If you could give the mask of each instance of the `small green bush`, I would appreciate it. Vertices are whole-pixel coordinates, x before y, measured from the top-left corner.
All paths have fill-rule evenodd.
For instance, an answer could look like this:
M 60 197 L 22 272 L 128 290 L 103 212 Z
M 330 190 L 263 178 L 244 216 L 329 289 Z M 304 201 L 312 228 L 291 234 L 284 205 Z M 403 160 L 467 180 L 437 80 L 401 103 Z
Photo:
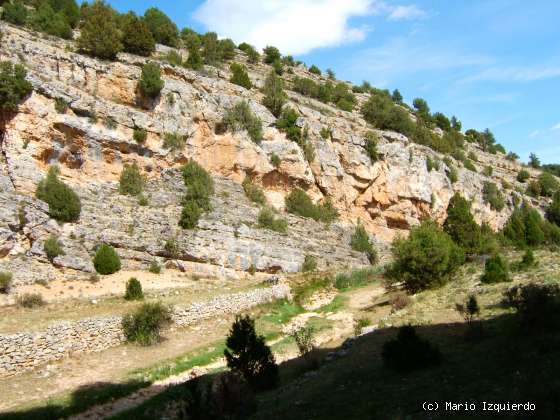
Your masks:
M 140 300 L 144 299 L 144 296 L 141 283 L 135 278 L 130 278 L 126 284 L 126 289 L 124 297 L 125 300 Z
M 297 188 L 288 195 L 285 200 L 286 208 L 288 212 L 302 216 L 302 217 L 311 218 L 317 221 L 322 221 L 326 223 L 330 223 L 338 218 L 338 213 L 330 201 L 326 201 L 322 204 L 315 205 L 306 192 L 298 188 Z
M 457 182 L 458 180 L 458 173 L 457 169 L 453 166 L 452 165 L 448 165 L 449 169 L 448 176 L 450 183 L 453 184 Z
M 0 293 L 7 294 L 10 290 L 13 277 L 12 273 L 8 272 L 0 272 Z
M 143 65 L 141 77 L 138 83 L 138 90 L 141 96 L 145 98 L 155 99 L 160 93 L 164 86 L 164 82 L 161 76 L 161 69 L 158 63 L 153 62 L 149 62 Z
M 433 160 L 432 158 L 428 156 L 426 159 L 426 167 L 428 172 L 430 172 L 435 169 L 437 171 L 439 170 L 440 166 L 438 161 L 437 160 Z
M 486 177 L 491 177 L 493 173 L 493 168 L 490 166 L 486 166 L 483 170 L 483 175 L 488 176 Z
M 288 223 L 285 219 L 277 217 L 276 216 L 274 211 L 268 207 L 264 207 L 259 213 L 258 218 L 258 227 L 272 230 L 276 232 L 282 233 L 286 233 L 288 227 Z
M 401 372 L 408 372 L 419 369 L 431 367 L 441 363 L 441 354 L 438 348 L 417 335 L 415 328 L 409 325 L 401 327 L 398 332 L 397 338 L 389 341 L 384 344 L 382 350 L 382 358 L 385 364 L 392 369 Z
M 509 270 L 507 262 L 503 256 L 498 254 L 486 260 L 485 267 L 485 271 L 481 278 L 481 282 L 486 284 L 490 284 L 510 281 Z
M 53 166 L 49 168 L 46 178 L 39 182 L 36 192 L 36 197 L 49 205 L 49 215 L 56 220 L 63 222 L 74 222 L 79 218 L 81 210 L 81 203 L 77 194 L 68 186 L 58 179 L 59 169 Z
M 140 172 L 139 168 L 135 162 L 131 165 L 125 165 L 121 174 L 119 184 L 119 190 L 120 194 L 125 195 L 137 196 L 142 193 L 144 186 L 145 182 L 144 178 Z
M 263 51 L 264 55 L 264 62 L 267 64 L 271 64 L 275 61 L 281 59 L 281 54 L 279 50 L 275 47 L 271 46 L 266 46 Z
M 464 252 L 451 238 L 448 234 L 443 231 L 432 221 L 427 221 L 411 230 L 410 235 L 407 239 L 398 238 L 394 241 L 392 250 L 394 261 L 388 272 L 389 276 L 397 281 L 403 281 L 407 290 L 413 293 L 429 288 L 439 287 L 447 282 L 464 261 Z
M 30 82 L 26 80 L 27 73 L 24 67 L 19 64 L 14 64 L 9 61 L 0 61 L 0 113 L 11 112 L 15 112 L 19 104 L 32 92 L 33 88 Z
M 378 94 L 373 94 L 362 106 L 361 112 L 365 120 L 379 129 L 396 131 L 407 136 L 412 136 L 414 129 L 414 124 L 405 110 L 395 105 L 389 96 Z
M 242 186 L 244 190 L 247 197 L 253 202 L 260 205 L 266 205 L 266 198 L 262 189 L 256 185 L 252 183 L 251 179 L 247 176 L 243 181 Z
M 162 269 L 161 267 L 156 260 L 152 260 L 148 269 L 149 272 L 153 274 L 161 274 Z
M 260 391 L 273 388 L 277 385 L 279 378 L 278 368 L 270 348 L 266 345 L 264 336 L 257 335 L 255 328 L 255 323 L 253 319 L 248 316 L 237 316 L 235 321 L 232 326 L 226 341 L 226 348 L 224 352 L 228 367 L 232 370 L 240 373 L 245 379 L 252 389 Z
M 177 133 L 165 133 L 164 136 L 163 147 L 170 150 L 177 151 L 182 150 L 185 146 L 186 141 L 184 137 Z
M 375 132 L 369 130 L 365 137 L 364 149 L 373 164 L 379 159 L 377 148 L 378 138 Z
M 316 65 L 312 65 L 309 69 L 309 73 L 310 72 L 317 75 L 321 75 L 321 71 Z
M 526 270 L 538 265 L 538 263 L 535 258 L 534 254 L 531 248 L 528 248 L 525 252 L 521 260 L 516 264 L 516 268 L 519 270 Z
M 532 283 L 528 284 L 515 286 L 504 292 L 505 303 L 510 306 L 516 309 L 519 321 L 522 328 L 530 333 L 539 333 L 545 330 L 557 330 L 560 325 L 560 287 L 556 284 L 539 284 Z
M 559 183 L 553 175 L 547 172 L 544 172 L 539 176 L 538 180 L 540 188 L 540 195 L 547 197 L 552 197 L 556 191 L 558 191 L 560 187 Z
M 305 255 L 304 261 L 301 267 L 301 272 L 311 272 L 316 271 L 317 267 L 317 261 L 315 257 L 311 255 Z
M 523 183 L 525 183 L 530 177 L 530 175 L 528 171 L 524 169 L 520 170 L 517 176 L 517 181 Z
M 26 293 L 18 297 L 17 302 L 19 306 L 26 308 L 30 308 L 31 309 L 43 306 L 46 304 L 41 294 L 35 293 Z
M 553 196 L 553 200 L 546 210 L 546 218 L 549 222 L 553 223 L 558 226 L 560 226 L 560 192 L 556 192 Z
M 279 156 L 274 153 L 271 153 L 270 158 L 270 160 L 273 166 L 277 169 L 279 168 L 281 164 L 281 160 Z
M 45 241 L 43 245 L 44 251 L 48 258 L 51 262 L 57 257 L 64 254 L 61 244 L 56 236 L 50 235 Z
M 133 138 L 137 144 L 141 144 L 140 145 L 145 143 L 147 139 L 147 132 L 145 129 L 139 128 L 134 128 L 133 134 Z
M 352 233 L 350 245 L 352 249 L 356 251 L 365 253 L 367 256 L 371 264 L 375 264 L 377 261 L 377 253 L 374 248 L 370 240 L 369 236 L 364 227 L 361 223 L 358 223 L 353 234 Z
M 167 239 L 164 246 L 164 250 L 166 251 L 168 257 L 175 259 L 179 258 L 181 251 L 179 247 L 179 245 L 176 238 L 172 237 Z
M 251 89 L 252 85 L 251 81 L 247 72 L 247 68 L 239 63 L 232 63 L 230 66 L 230 70 L 232 73 L 230 80 L 231 83 L 244 87 L 246 89 Z
M 271 72 L 265 81 L 263 92 L 265 96 L 263 100 L 263 105 L 270 110 L 270 111 L 275 117 L 279 117 L 282 111 L 282 107 L 283 107 L 287 100 L 287 96 L 284 90 L 284 85 L 282 79 L 277 76 L 275 72 Z
M 246 130 L 252 140 L 257 144 L 262 141 L 263 133 L 262 123 L 259 117 L 255 115 L 246 101 L 241 101 L 236 104 L 227 110 L 219 127 L 224 130 L 229 130 L 233 132 L 244 130 Z
M 182 168 L 182 172 L 183 178 L 187 191 L 183 199 L 183 208 L 179 225 L 185 229 L 194 229 L 197 225 L 200 218 L 204 211 L 211 211 L 211 205 L 210 198 L 214 193 L 214 183 L 212 178 L 208 172 L 193 160 L 189 160 Z
M 158 302 L 157 302 L 155 303 L 146 303 L 139 307 L 134 313 L 124 316 L 122 320 L 122 328 L 127 341 L 136 343 L 145 346 L 154 344 L 161 340 L 161 330 L 171 323 L 171 309 Z
M 348 273 L 341 273 L 337 275 L 334 281 L 334 287 L 339 290 L 342 291 L 351 289 L 367 285 L 378 279 L 377 275 L 377 271 L 372 268 L 364 268 L 360 269 L 354 270 Z
M 480 308 L 477 300 L 475 295 L 470 295 L 465 303 L 466 304 L 456 304 L 456 309 L 464 318 L 467 323 L 471 324 L 475 318 L 480 314 Z
M 489 204 L 492 209 L 496 211 L 501 211 L 505 208 L 505 203 L 504 198 L 502 194 L 494 183 L 485 181 L 483 187 L 483 197 L 485 202 Z
M 178 67 L 183 65 L 183 58 L 181 54 L 180 54 L 175 50 L 169 50 L 163 57 L 163 59 L 173 66 Z
M 94 257 L 93 264 L 98 274 L 107 275 L 115 273 L 121 269 L 121 262 L 119 256 L 112 246 L 102 244 L 98 249 Z
M 465 168 L 468 170 L 476 173 L 477 171 L 476 167 L 474 165 L 470 160 L 467 160 L 463 162 Z
M 61 98 L 56 98 L 55 101 L 55 109 L 57 112 L 62 114 L 66 112 L 69 106 L 68 102 Z
M 4 1 L 2 5 L 3 8 L 2 19 L 6 21 L 15 25 L 21 26 L 25 24 L 27 20 L 28 12 L 26 7 L 21 0 L 14 0 L 12 1 Z

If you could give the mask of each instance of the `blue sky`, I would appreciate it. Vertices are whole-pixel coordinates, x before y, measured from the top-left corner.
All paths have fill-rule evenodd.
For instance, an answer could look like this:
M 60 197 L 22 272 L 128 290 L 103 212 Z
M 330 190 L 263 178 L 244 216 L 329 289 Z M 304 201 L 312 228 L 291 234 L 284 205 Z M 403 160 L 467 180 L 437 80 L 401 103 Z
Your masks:
M 432 110 L 459 116 L 464 128 L 491 129 L 508 150 L 513 150 L 526 160 L 530 152 L 536 152 L 544 163 L 560 162 L 560 23 L 560 0 L 419 0 L 415 1 L 367 0 L 180 0 L 157 1 L 142 0 L 109 0 L 119 11 L 134 10 L 141 14 L 147 7 L 155 6 L 167 13 L 180 27 L 189 26 L 200 32 L 212 30 L 237 42 L 247 41 L 261 47 L 268 44 L 278 46 L 282 52 L 325 69 L 331 66 L 338 78 L 358 83 L 365 79 L 378 87 L 400 90 L 409 103 L 416 97 L 426 98 Z

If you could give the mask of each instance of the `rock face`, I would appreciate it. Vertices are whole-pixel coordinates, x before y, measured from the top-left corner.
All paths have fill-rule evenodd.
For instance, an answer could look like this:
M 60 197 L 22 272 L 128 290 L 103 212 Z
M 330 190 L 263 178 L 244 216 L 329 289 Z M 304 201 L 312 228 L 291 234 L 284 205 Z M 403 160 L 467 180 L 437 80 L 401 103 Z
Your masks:
M 233 270 L 246 270 L 253 265 L 261 272 L 297 271 L 308 253 L 318 258 L 319 268 L 366 265 L 366 257 L 349 249 L 349 238 L 355 224 L 361 220 L 385 256 L 388 241 L 428 218 L 444 221 L 449 198 L 458 190 L 472 202 L 476 219 L 496 229 L 502 226 L 512 210 L 512 190 L 503 190 L 507 203 L 506 210 L 497 213 L 482 201 L 483 182 L 492 180 L 502 189 L 502 180 L 514 188 L 519 165 L 500 155 L 488 155 L 476 149 L 481 164 L 475 174 L 456 162 L 460 180 L 451 185 L 446 164 L 429 172 L 426 165 L 427 156 L 440 161 L 444 157 L 425 147 L 412 143 L 398 133 L 378 131 L 380 160 L 373 164 L 363 150 L 365 132 L 372 130 L 357 112 L 347 113 L 289 91 L 290 105 L 299 111 L 316 152 L 313 162 L 307 162 L 301 148 L 274 127 L 275 118 L 260 103 L 263 95 L 254 87 L 251 91 L 229 83 L 229 70 L 209 67 L 198 73 L 161 62 L 166 86 L 149 111 L 137 107 L 135 89 L 145 58 L 121 54 L 116 62 L 105 62 L 74 53 L 72 42 L 45 37 L 1 23 L 3 35 L 0 60 L 24 61 L 35 92 L 21 105 L 18 114 L 2 128 L 0 174 L 0 270 L 13 272 L 15 285 L 63 277 L 81 277 L 93 272 L 91 260 L 95 246 L 106 242 L 117 248 L 125 268 L 146 268 L 152 259 L 166 259 L 165 240 L 176 237 L 181 249 L 179 260 L 210 264 Z M 296 187 L 304 188 L 314 199 L 330 198 L 342 217 L 330 227 L 290 215 L 287 236 L 256 228 L 258 208 L 246 199 L 239 184 L 247 175 L 262 186 L 270 203 L 282 212 L 285 196 Z M 184 231 L 179 228 L 180 201 L 184 188 L 177 169 L 191 157 L 214 174 L 218 186 L 211 213 L 205 214 L 196 231 Z M 46 204 L 34 198 L 35 187 L 52 164 L 60 166 L 62 179 L 76 191 L 82 200 L 82 213 L 79 222 L 61 225 L 48 218 Z M 264 141 L 257 146 L 245 133 L 215 135 L 215 127 L 229 106 L 244 99 L 264 123 Z M 118 179 L 124 164 L 137 163 L 148 178 L 149 206 L 139 206 L 136 199 L 118 195 Z M 59 236 L 66 254 L 49 263 L 43 251 L 43 242 L 51 233 Z M 187 139 L 183 150 L 173 152 L 162 147 L 165 133 L 178 133 Z M 269 69 L 263 65 L 247 64 L 253 84 L 261 87 Z M 133 129 L 144 128 L 149 135 L 143 145 L 133 141 Z M 486 163 L 495 167 L 492 179 L 479 174 Z M 68 102 L 68 109 L 61 113 L 55 109 L 55 100 Z M 282 161 L 278 168 L 272 165 L 270 158 L 274 152 Z M 331 129 L 331 138 L 323 139 L 319 132 L 325 128 Z M 294 68 L 295 75 L 306 73 L 304 68 Z M 240 52 L 236 61 L 247 61 Z

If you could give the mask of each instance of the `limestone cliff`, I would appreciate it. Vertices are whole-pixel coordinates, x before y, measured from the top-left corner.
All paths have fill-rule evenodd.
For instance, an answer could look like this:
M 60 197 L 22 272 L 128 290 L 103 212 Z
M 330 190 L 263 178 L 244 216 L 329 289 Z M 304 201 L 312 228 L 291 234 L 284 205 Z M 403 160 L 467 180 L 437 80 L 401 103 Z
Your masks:
M 35 91 L 2 130 L 0 172 L 0 271 L 12 271 L 16 285 L 57 278 L 86 276 L 93 271 L 91 260 L 94 247 L 103 241 L 117 247 L 125 268 L 146 268 L 151 260 L 168 258 L 164 245 L 167 238 L 176 238 L 182 251 L 174 267 L 199 267 L 235 277 L 237 270 L 247 270 L 253 263 L 259 272 L 297 271 L 307 253 L 317 257 L 321 268 L 368 264 L 365 256 L 350 249 L 349 239 L 354 225 L 361 219 L 383 253 L 391 239 L 427 218 L 444 221 L 449 200 L 456 190 L 472 201 L 476 220 L 487 222 L 495 229 L 500 228 L 510 215 L 519 164 L 478 150 L 477 173 L 467 170 L 458 162 L 459 181 L 451 185 L 445 164 L 428 172 L 426 158 L 442 160 L 443 156 L 424 146 L 414 144 L 401 134 L 377 130 L 381 159 L 373 164 L 363 149 L 365 132 L 372 130 L 357 111 L 349 113 L 289 91 L 290 105 L 298 110 L 309 130 L 310 139 L 316 150 L 314 161 L 308 163 L 300 147 L 275 128 L 273 115 L 261 104 L 262 94 L 259 89 L 271 67 L 249 64 L 240 50 L 235 60 L 246 63 L 255 88 L 248 90 L 230 83 L 227 66 L 196 72 L 161 62 L 166 86 L 149 112 L 136 105 L 136 87 L 145 58 L 120 53 L 117 62 L 106 62 L 75 53 L 72 42 L 29 32 L 1 23 L 3 35 L 0 58 L 24 63 Z M 285 196 L 295 187 L 302 187 L 315 199 L 329 197 L 340 213 L 340 221 L 328 226 L 288 214 L 289 228 L 286 236 L 256 228 L 258 210 L 244 195 L 240 184 L 247 175 L 262 186 L 270 203 L 282 211 Z M 184 186 L 176 169 L 192 157 L 214 175 L 218 184 L 212 212 L 204 216 L 196 231 L 184 231 L 177 225 Z M 61 225 L 48 218 L 46 204 L 33 197 L 37 184 L 52 164 L 60 166 L 62 179 L 78 193 L 83 203 L 79 222 Z M 214 129 L 228 107 L 244 98 L 265 126 L 263 142 L 258 146 L 244 133 L 217 135 Z M 149 206 L 139 206 L 137 200 L 118 194 L 118 179 L 124 164 L 136 162 L 148 177 Z M 485 165 L 494 167 L 492 179 L 503 190 L 508 205 L 502 212 L 495 212 L 482 200 L 482 185 L 490 178 L 481 174 Z M 60 237 L 65 253 L 49 263 L 42 249 L 43 240 L 53 232 Z M 175 153 L 162 147 L 164 133 L 179 133 L 187 138 L 184 150 Z M 148 131 L 147 142 L 140 146 L 132 139 L 135 126 Z M 296 66 L 293 74 L 283 76 L 288 80 L 296 75 L 319 78 Z M 70 105 L 62 114 L 54 108 L 56 99 L 62 99 Z M 282 160 L 278 169 L 269 162 L 272 152 Z M 323 140 L 320 130 L 330 128 L 332 137 Z

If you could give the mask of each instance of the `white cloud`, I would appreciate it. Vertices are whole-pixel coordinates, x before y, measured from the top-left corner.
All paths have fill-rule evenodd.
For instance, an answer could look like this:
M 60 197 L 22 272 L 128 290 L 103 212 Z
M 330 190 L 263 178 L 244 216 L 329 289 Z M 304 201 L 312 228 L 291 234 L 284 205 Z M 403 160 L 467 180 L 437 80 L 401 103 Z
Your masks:
M 560 123 L 559 123 L 555 125 L 550 129 L 554 131 L 556 130 L 560 130 Z
M 399 6 L 393 7 L 388 17 L 389 20 L 408 20 L 421 19 L 427 17 L 427 13 L 421 9 L 414 5 L 410 5 L 408 6 Z
M 546 79 L 560 77 L 560 66 L 550 66 L 546 67 L 491 67 L 471 76 L 465 78 L 460 82 L 466 83 L 486 81 L 491 82 L 531 82 Z
M 394 37 L 378 47 L 366 49 L 353 57 L 349 69 L 352 76 L 361 77 L 368 76 L 375 86 L 384 87 L 389 85 L 402 78 L 406 78 L 422 72 L 428 72 L 432 73 L 483 65 L 487 65 L 491 62 L 491 58 L 481 55 L 464 52 L 458 47 L 449 43 L 420 42 L 414 37 L 403 37 Z
M 206 0 L 195 13 L 195 18 L 222 37 L 232 38 L 236 42 L 247 42 L 261 48 L 270 45 L 276 46 L 284 54 L 304 54 L 316 48 L 336 46 L 349 42 L 362 41 L 370 28 L 364 27 L 351 27 L 348 19 L 380 12 L 374 0 Z
M 538 136 L 541 132 L 541 131 L 537 129 L 538 130 L 535 130 L 529 134 L 530 139 L 531 138 L 534 138 Z

